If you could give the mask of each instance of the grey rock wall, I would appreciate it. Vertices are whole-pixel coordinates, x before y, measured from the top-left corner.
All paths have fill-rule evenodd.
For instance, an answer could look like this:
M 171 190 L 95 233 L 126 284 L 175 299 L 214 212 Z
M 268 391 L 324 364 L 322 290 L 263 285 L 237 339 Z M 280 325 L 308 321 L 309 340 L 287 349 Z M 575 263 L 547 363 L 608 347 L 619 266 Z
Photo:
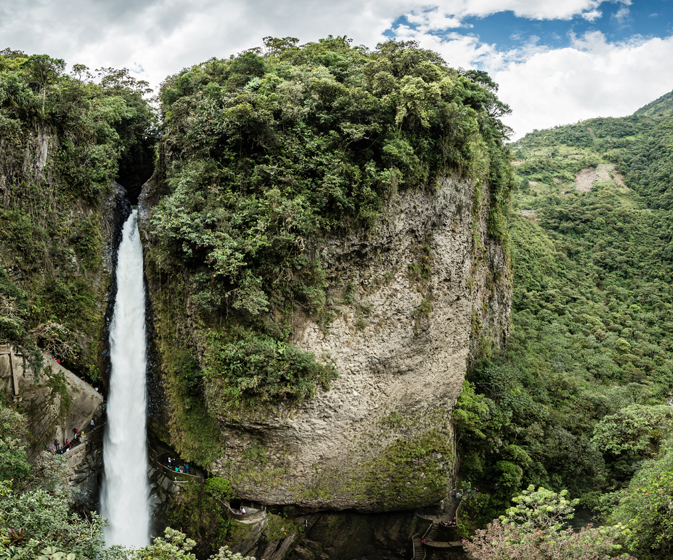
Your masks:
M 22 401 L 28 422 L 31 440 L 28 450 L 29 457 L 33 458 L 57 439 L 63 444 L 66 439 L 72 439 L 74 427 L 80 430 L 86 427 L 104 402 L 102 395 L 87 383 L 62 366 L 49 356 L 44 355 L 44 371 L 37 373 L 33 372 L 22 355 L 10 347 L 0 346 L 0 389 L 12 394 L 14 398 Z M 60 379 L 67 398 L 64 393 L 53 389 L 54 379 Z
M 70 483 L 73 489 L 72 496 L 73 507 L 83 512 L 97 511 L 99 503 L 99 485 L 104 469 L 103 451 L 105 427 L 98 415 L 96 427 L 92 430 L 87 429 L 81 438 L 79 444 L 65 454 L 71 472 Z
M 459 394 L 469 361 L 475 356 L 482 337 L 497 345 L 503 342 L 509 332 L 510 272 L 502 247 L 487 235 L 488 189 L 483 185 L 476 194 L 471 182 L 446 177 L 437 193 L 405 193 L 388 208 L 375 230 L 325 239 L 311 250 L 319 252 L 333 299 L 337 302 L 334 319 L 327 328 L 308 317 L 297 315 L 295 345 L 325 360 L 332 359 L 340 375 L 330 389 L 299 405 L 273 407 L 236 417 L 220 414 L 218 418 L 227 443 L 227 452 L 213 467 L 214 473 L 231 480 L 239 496 L 265 504 L 293 504 L 308 508 L 339 510 L 384 511 L 408 509 L 442 501 L 450 492 L 455 463 L 454 439 L 450 415 Z

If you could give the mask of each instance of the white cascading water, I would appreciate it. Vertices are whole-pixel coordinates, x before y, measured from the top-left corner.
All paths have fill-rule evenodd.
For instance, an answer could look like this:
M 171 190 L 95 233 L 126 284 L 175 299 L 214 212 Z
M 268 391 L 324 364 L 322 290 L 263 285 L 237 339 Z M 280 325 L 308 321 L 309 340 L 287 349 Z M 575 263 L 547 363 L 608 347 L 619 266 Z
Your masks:
M 138 547 L 148 545 L 150 518 L 148 501 L 149 492 L 146 439 L 146 358 L 145 298 L 143 276 L 143 255 L 137 223 L 137 210 L 133 210 L 123 227 L 123 237 L 119 247 L 116 276 L 118 290 L 110 330 L 110 349 L 111 371 L 104 450 L 104 477 L 101 492 L 101 513 L 110 523 L 104 531 L 106 545 L 121 545 Z

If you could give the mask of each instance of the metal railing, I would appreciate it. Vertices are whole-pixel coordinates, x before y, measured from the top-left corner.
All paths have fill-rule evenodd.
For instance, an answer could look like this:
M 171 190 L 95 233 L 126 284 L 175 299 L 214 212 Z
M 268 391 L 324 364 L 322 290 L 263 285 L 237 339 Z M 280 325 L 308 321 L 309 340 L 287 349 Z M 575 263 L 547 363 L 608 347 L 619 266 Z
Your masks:
M 184 483 L 189 481 L 200 482 L 204 482 L 204 477 L 199 475 L 178 472 L 162 464 L 155 458 L 151 459 L 155 467 L 161 469 L 164 474 L 174 482 L 179 483 Z

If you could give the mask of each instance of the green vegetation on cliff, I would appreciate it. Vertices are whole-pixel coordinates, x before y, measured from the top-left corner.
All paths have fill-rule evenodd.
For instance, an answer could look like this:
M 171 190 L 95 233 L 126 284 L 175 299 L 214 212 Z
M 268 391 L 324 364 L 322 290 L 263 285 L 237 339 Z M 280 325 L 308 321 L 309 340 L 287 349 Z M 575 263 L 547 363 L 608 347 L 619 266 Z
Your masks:
M 491 201 L 488 230 L 496 238 L 504 236 L 504 215 L 509 199 L 511 173 L 503 140 L 506 130 L 498 118 L 509 110 L 496 97 L 497 86 L 482 72 L 452 70 L 435 54 L 412 43 L 386 42 L 372 51 L 351 45 L 347 39 L 331 37 L 299 47 L 298 40 L 265 38 L 264 46 L 227 59 L 212 59 L 167 78 L 160 93 L 164 123 L 152 195 L 152 254 L 148 270 L 154 293 L 173 294 L 172 283 L 180 283 L 182 303 L 167 301 L 156 306 L 177 309 L 193 318 L 196 341 L 182 331 L 177 339 L 187 352 L 197 354 L 211 411 L 234 413 L 241 404 L 261 408 L 260 403 L 305 400 L 337 374 L 328 356 L 309 355 L 289 345 L 298 311 L 328 326 L 337 297 L 347 297 L 348 288 L 327 290 L 319 245 L 323 236 L 374 228 L 385 205 L 403 190 L 436 191 L 440 177 L 453 175 L 490 183 Z M 158 333 L 170 339 L 168 313 L 159 315 Z
M 671 448 L 670 408 L 664 406 L 673 385 L 673 287 L 673 217 L 668 203 L 671 163 L 666 151 L 653 151 L 642 160 L 643 148 L 671 124 L 669 114 L 636 116 L 619 119 L 599 119 L 530 134 L 513 145 L 519 186 L 514 205 L 520 215 L 512 218 L 511 243 L 514 268 L 513 333 L 506 349 L 477 362 L 460 398 L 456 413 L 462 457 L 462 478 L 482 490 L 463 507 L 465 530 L 485 524 L 508 508 L 511 497 L 530 484 L 558 491 L 565 489 L 596 515 L 607 516 L 622 497 L 633 496 L 617 509 L 614 518 L 638 533 L 643 503 L 632 505 L 643 483 L 642 464 Z M 629 540 L 638 558 L 650 558 L 638 538 Z M 654 166 L 669 170 L 667 179 L 650 174 Z M 665 551 L 670 536 L 655 545 Z M 653 535 L 660 521 L 648 520 Z M 575 190 L 576 176 L 578 185 L 588 193 Z
M 132 79 L 126 70 L 100 69 L 95 83 L 85 66 L 75 65 L 70 76 L 66 74 L 63 60 L 6 49 L 0 55 L 0 343 L 10 343 L 28 350 L 39 347 L 61 357 L 72 370 L 95 376 L 108 282 L 103 275 L 101 233 L 112 216 L 101 216 L 101 205 L 106 195 L 111 194 L 112 180 L 117 175 L 120 163 L 131 169 L 130 156 L 147 150 L 150 142 L 147 135 L 153 124 L 153 114 L 143 96 L 147 91 L 146 84 Z

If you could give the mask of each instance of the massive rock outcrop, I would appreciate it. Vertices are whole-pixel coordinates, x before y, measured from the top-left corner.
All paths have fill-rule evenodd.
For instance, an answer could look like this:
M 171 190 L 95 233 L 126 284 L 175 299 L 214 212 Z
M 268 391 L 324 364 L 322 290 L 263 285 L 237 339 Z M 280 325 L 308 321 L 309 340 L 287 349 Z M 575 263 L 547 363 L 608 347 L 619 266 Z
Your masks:
M 324 238 L 305 250 L 319 253 L 326 275 L 328 293 L 335 302 L 333 319 L 326 324 L 300 312 L 295 313 L 293 344 L 323 360 L 332 360 L 340 375 L 331 386 L 303 403 L 278 405 L 236 413 L 219 411 L 213 401 L 207 401 L 226 442 L 224 454 L 212 463 L 211 472 L 230 480 L 238 496 L 266 504 L 292 504 L 315 509 L 374 511 L 402 510 L 441 502 L 449 495 L 454 475 L 455 450 L 450 411 L 458 398 L 468 364 L 483 344 L 501 344 L 509 332 L 511 291 L 509 262 L 501 244 L 489 237 L 487 223 L 490 198 L 488 185 L 445 176 L 436 192 L 405 192 L 391 202 L 374 228 L 345 236 Z M 140 204 L 147 251 L 153 250 L 149 224 L 156 187 L 147 183 Z M 157 289 L 150 278 L 150 295 Z M 190 333 L 199 341 L 196 327 Z
M 237 497 L 267 504 L 365 512 L 398 511 L 441 502 L 450 494 L 457 460 L 451 417 L 469 362 L 485 346 L 501 343 L 509 330 L 510 269 L 502 243 L 512 180 L 504 126 L 497 118 L 509 110 L 496 96 L 497 87 L 486 75 L 449 68 L 438 56 L 411 43 L 388 42 L 371 51 L 351 46 L 344 38 L 331 38 L 299 46 L 294 40 L 265 38 L 265 48 L 226 60 L 212 59 L 167 79 L 160 94 L 164 118 L 155 174 L 140 196 L 140 214 L 146 252 L 146 271 L 155 318 L 159 379 L 152 400 L 159 403 L 165 391 L 164 416 L 150 423 L 158 436 L 171 443 L 179 454 L 229 481 Z

